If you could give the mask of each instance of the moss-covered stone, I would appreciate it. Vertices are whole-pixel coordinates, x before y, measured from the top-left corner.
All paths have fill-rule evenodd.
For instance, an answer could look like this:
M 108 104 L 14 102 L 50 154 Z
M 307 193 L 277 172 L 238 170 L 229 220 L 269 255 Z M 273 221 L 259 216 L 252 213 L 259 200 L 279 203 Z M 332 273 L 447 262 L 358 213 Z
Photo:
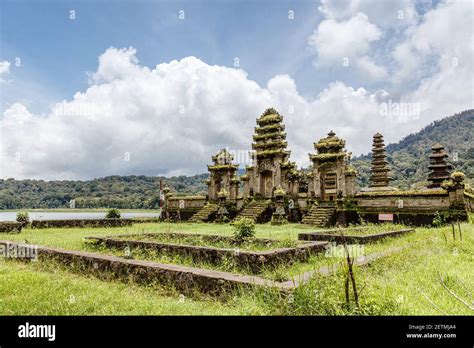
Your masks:
M 253 140 L 256 141 L 260 141 L 270 139 L 275 139 L 280 140 L 286 139 L 286 134 L 283 132 L 274 132 L 270 133 L 266 133 L 259 135 L 260 134 L 253 135 Z
M 287 144 L 287 142 L 285 141 L 275 140 L 277 141 L 273 141 L 262 143 L 256 143 L 252 144 L 252 148 L 255 149 L 271 149 L 286 148 Z
M 277 150 L 270 150 L 258 151 L 257 153 L 257 157 L 268 157 L 280 154 L 281 155 L 285 153 L 284 151 L 280 149 L 275 149 Z
M 392 196 L 441 196 L 448 195 L 448 192 L 445 190 L 439 189 L 441 190 L 430 190 L 420 191 L 416 190 L 400 191 L 381 191 L 365 192 L 361 192 L 356 195 L 356 197 L 369 197 Z
M 317 154 L 310 155 L 311 160 L 316 160 L 322 162 L 332 161 L 343 158 L 345 157 L 345 153 L 321 153 Z
M 204 196 L 199 196 L 195 195 L 197 196 L 173 196 L 168 198 L 168 200 L 200 200 L 204 200 L 207 198 Z
M 273 124 L 283 121 L 283 117 L 278 114 L 269 114 L 271 115 L 267 115 L 260 117 L 257 121 L 257 123 L 262 126 Z

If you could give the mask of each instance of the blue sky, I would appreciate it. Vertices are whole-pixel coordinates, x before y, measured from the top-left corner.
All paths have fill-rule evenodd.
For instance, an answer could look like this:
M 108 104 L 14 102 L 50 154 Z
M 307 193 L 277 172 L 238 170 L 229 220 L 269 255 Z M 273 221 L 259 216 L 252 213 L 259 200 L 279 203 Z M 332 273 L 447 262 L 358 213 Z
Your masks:
M 78 179 L 123 174 L 171 175 L 202 173 L 212 154 L 225 147 L 238 153 L 249 152 L 255 119 L 269 106 L 277 108 L 284 116 L 292 158 L 300 167 L 309 165 L 308 153 L 314 151 L 312 143 L 332 130 L 346 140 L 348 150 L 357 155 L 370 151 L 372 134 L 382 132 L 387 143 L 395 142 L 438 119 L 474 107 L 474 2 L 470 0 L 384 0 L 248 1 L 234 0 L 212 1 L 116 1 L 2 0 L 0 4 L 1 23 L 0 40 L 0 158 L 0 177 L 55 179 Z
M 33 83 L 40 85 L 41 98 L 27 101 L 34 112 L 45 112 L 49 104 L 61 99 L 70 99 L 76 91 L 87 88 L 88 82 L 87 73 L 96 69 L 98 56 L 110 47 L 136 47 L 141 65 L 152 67 L 159 63 L 191 56 L 196 56 L 210 65 L 233 66 L 235 57 L 239 58 L 240 67 L 248 73 L 250 78 L 264 86 L 270 78 L 277 74 L 288 73 L 295 79 L 302 95 L 315 95 L 334 78 L 333 74 L 322 71 L 316 74 L 312 66 L 312 57 L 307 48 L 308 37 L 321 20 L 323 15 L 318 11 L 318 2 L 312 1 L 100 1 L 23 1 L 2 1 L 2 59 L 12 61 L 17 57 L 21 57 L 22 69 L 15 69 L 15 80 Z M 21 91 L 17 91 L 4 101 L 3 109 L 23 97 Z M 289 20 L 288 15 L 291 9 L 295 12 L 295 20 Z M 76 15 L 75 21 L 69 18 L 70 10 L 74 10 Z M 185 11 L 185 20 L 180 20 L 178 16 L 181 10 Z

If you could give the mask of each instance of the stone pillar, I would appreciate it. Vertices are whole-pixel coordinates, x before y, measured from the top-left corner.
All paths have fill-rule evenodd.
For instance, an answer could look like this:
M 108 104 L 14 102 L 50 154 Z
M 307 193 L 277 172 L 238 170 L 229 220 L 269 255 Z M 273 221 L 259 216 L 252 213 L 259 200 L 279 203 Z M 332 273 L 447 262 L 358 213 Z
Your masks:
M 309 197 L 311 197 L 313 195 L 310 193 L 314 192 L 314 173 L 312 172 L 311 171 L 308 175 L 308 190 L 307 192 Z
M 285 191 L 283 190 L 281 186 L 279 186 L 277 190 L 275 190 L 274 194 L 275 210 L 272 217 L 271 224 L 274 225 L 279 225 L 284 224 L 288 222 L 287 217 L 287 215 L 285 211 L 284 202 Z
M 244 176 L 242 177 L 243 185 L 243 197 L 244 199 L 248 197 L 249 197 L 250 193 L 250 189 L 249 178 Z
M 209 199 L 210 200 L 215 201 L 217 198 L 216 190 L 215 187 L 216 187 L 215 183 L 215 179 L 212 177 L 211 177 L 208 191 Z
M 228 192 L 224 189 L 223 189 L 218 193 L 219 207 L 217 213 L 217 219 L 215 219 L 219 222 L 228 222 L 229 220 L 229 213 L 226 207 L 226 203 L 228 196 Z
M 281 175 L 282 177 L 280 162 L 281 164 L 281 159 L 280 157 L 276 157 L 274 160 L 274 167 L 275 169 L 274 174 L 274 178 L 272 186 L 275 187 L 280 187 L 282 182 Z
M 321 174 L 320 172 L 316 167 L 313 171 L 313 185 L 314 195 L 317 197 L 321 198 Z
M 350 174 L 346 173 L 345 188 L 345 195 L 348 197 L 352 197 L 355 195 L 356 191 L 356 178 L 355 174 Z
M 462 172 L 455 172 L 451 174 L 450 179 L 452 183 L 447 189 L 448 189 L 450 201 L 451 204 L 459 204 L 463 205 L 464 203 L 464 194 L 465 186 L 464 182 L 465 176 Z
M 293 188 L 292 195 L 295 197 L 297 197 L 299 193 L 299 188 L 300 190 L 299 185 L 300 187 L 299 183 L 300 184 L 298 180 L 295 180 L 293 184 Z
M 231 201 L 235 201 L 236 200 L 238 196 L 238 192 L 240 180 L 235 176 L 231 179 L 230 186 L 229 194 L 229 198 Z
M 342 192 L 342 196 L 345 196 L 346 192 L 345 191 L 345 177 L 343 167 L 344 169 L 344 165 L 343 163 L 339 163 L 338 166 L 338 168 L 336 172 L 337 174 L 337 183 L 336 192 L 337 196 L 339 196 L 339 192 Z

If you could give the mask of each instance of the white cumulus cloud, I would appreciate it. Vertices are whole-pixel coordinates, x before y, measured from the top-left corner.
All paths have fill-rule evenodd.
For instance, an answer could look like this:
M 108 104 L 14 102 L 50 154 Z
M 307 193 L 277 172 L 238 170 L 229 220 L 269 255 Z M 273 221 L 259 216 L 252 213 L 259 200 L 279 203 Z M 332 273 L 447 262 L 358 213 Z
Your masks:
M 425 14 L 421 23 L 411 29 L 406 39 L 395 48 L 394 57 L 397 65 L 392 80 L 394 88 L 408 100 L 421 103 L 424 110 L 431 110 L 437 118 L 451 112 L 455 107 L 460 110 L 473 108 L 474 98 L 474 33 L 472 29 L 472 23 L 474 23 L 474 7 L 472 2 L 462 0 L 438 4 L 438 6 Z
M 0 83 L 5 81 L 2 77 L 2 75 L 8 74 L 10 71 L 10 67 L 11 63 L 7 61 L 0 61 Z
M 370 151 L 372 133 L 381 130 L 389 143 L 433 120 L 429 113 L 412 122 L 381 113 L 381 103 L 389 98 L 386 91 L 370 92 L 363 88 L 354 88 L 336 80 L 312 100 L 300 95 L 294 80 L 289 75 L 277 75 L 263 87 L 250 80 L 244 70 L 209 65 L 193 56 L 160 64 L 153 69 L 139 65 L 134 50 L 110 48 L 100 56 L 97 71 L 93 74 L 92 85 L 85 91 L 76 93 L 72 100 L 58 102 L 47 115 L 31 114 L 24 105 L 16 103 L 7 110 L 0 121 L 2 133 L 2 177 L 57 179 L 71 178 L 76 179 L 115 175 L 140 174 L 148 175 L 169 174 L 191 174 L 204 172 L 211 156 L 224 147 L 243 152 L 249 150 L 256 118 L 268 107 L 273 106 L 284 115 L 292 157 L 300 166 L 309 164 L 308 153 L 313 152 L 312 143 L 326 134 L 331 129 L 347 140 L 347 148 L 357 154 Z
M 415 23 L 418 17 L 414 1 L 410 0 L 321 0 L 321 5 L 319 9 L 327 18 L 338 19 L 350 18 L 360 12 L 366 14 L 371 22 L 382 28 L 402 29 Z M 428 4 L 430 1 L 426 1 Z
M 365 80 L 374 80 L 374 81 L 387 79 L 388 73 L 385 67 L 376 64 L 369 56 L 364 56 L 356 60 L 356 67 L 358 68 L 358 72 L 362 75 Z
M 371 43 L 380 39 L 382 34 L 378 27 L 370 22 L 364 13 L 359 13 L 345 21 L 337 21 L 334 19 L 327 19 L 321 22 L 309 39 L 309 44 L 315 51 L 317 55 L 316 65 L 321 66 L 326 66 L 335 65 L 342 66 L 345 58 L 351 59 L 363 56 L 369 51 Z

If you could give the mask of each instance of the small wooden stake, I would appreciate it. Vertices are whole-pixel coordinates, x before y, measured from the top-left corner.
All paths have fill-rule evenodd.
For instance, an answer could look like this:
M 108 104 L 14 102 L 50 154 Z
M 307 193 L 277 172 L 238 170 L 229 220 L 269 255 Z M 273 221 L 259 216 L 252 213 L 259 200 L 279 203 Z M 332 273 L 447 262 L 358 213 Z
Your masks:
M 349 286 L 349 282 L 350 282 L 348 274 L 346 272 L 345 279 L 345 290 L 346 304 L 348 307 L 350 303 Z

